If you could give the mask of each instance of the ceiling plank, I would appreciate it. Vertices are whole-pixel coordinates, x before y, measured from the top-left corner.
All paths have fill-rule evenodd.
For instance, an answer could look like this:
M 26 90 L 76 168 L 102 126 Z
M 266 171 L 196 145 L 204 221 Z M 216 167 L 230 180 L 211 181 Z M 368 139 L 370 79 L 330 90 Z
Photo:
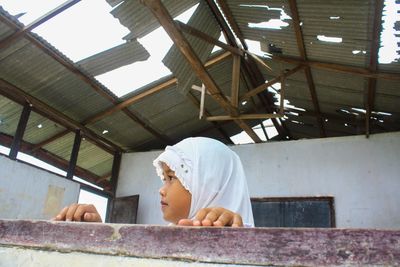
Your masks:
M 370 57 L 369 70 L 376 73 L 378 64 L 378 54 L 379 50 L 380 36 L 382 21 L 382 14 L 384 2 L 383 0 L 375 0 L 375 9 L 373 27 L 371 42 L 370 51 Z M 375 99 L 376 91 L 376 85 L 377 81 L 376 78 L 368 78 L 368 82 L 365 91 L 364 105 L 366 110 L 366 124 L 365 128 L 366 132 L 365 132 L 367 139 L 370 134 L 370 129 L 371 113 L 374 108 Z
M 197 77 L 201 80 L 214 99 L 230 114 L 237 117 L 239 114 L 238 110 L 234 108 L 223 94 L 209 74 L 207 72 L 204 66 L 199 59 L 182 33 L 177 27 L 172 18 L 160 0 L 143 0 L 142 2 L 148 7 L 166 31 L 190 64 Z M 255 132 L 242 121 L 240 120 L 234 120 L 256 143 L 262 142 Z
M 299 52 L 302 59 L 306 61 L 307 57 L 304 42 L 302 31 L 300 25 L 300 21 L 297 6 L 296 0 L 289 0 L 289 4 L 291 12 L 292 18 L 292 24 L 294 28 Z M 318 114 L 320 113 L 320 109 L 318 101 L 318 98 L 316 93 L 315 86 L 310 67 L 306 67 L 305 70 L 306 79 L 309 86 L 311 97 L 314 107 L 316 113 Z M 317 116 L 317 120 L 320 130 L 320 137 L 326 137 L 326 133 L 323 120 Z

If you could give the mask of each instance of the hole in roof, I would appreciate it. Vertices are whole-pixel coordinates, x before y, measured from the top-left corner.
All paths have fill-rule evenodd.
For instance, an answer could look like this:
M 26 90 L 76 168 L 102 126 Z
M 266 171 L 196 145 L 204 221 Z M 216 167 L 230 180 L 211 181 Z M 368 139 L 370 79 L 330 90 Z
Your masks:
M 273 103 L 278 107 L 280 107 L 280 101 L 281 97 L 279 93 L 278 92 L 281 88 L 281 84 L 279 83 L 275 83 L 275 84 L 269 87 L 268 86 L 268 91 L 272 93 L 276 99 L 277 100 Z M 287 109 L 291 109 L 299 111 L 307 111 L 303 108 L 294 106 L 295 105 L 290 104 L 290 101 L 286 99 L 284 99 L 284 108 Z M 266 83 L 268 82 L 267 80 Z
M 359 54 L 366 54 L 366 51 L 364 50 L 353 50 L 352 52 L 354 55 Z
M 221 42 L 225 43 L 226 45 L 226 41 L 224 36 L 222 32 L 221 32 L 220 36 L 218 40 Z M 222 50 L 223 49 L 218 46 L 214 46 L 214 47 L 211 53 L 212 54 L 215 52 Z
M 81 1 L 34 29 L 33 31 L 43 37 L 73 61 L 75 62 L 116 46 L 124 43 L 122 37 L 129 33 L 128 29 L 120 24 L 119 21 L 110 14 L 112 7 L 108 5 L 106 1 Z
M 380 47 L 378 55 L 378 62 L 381 64 L 389 64 L 396 61 L 398 62 L 400 58 L 400 53 L 398 45 L 400 42 L 400 31 L 395 29 L 396 22 L 399 23 L 400 4 L 395 1 L 391 0 L 385 0 L 382 15 L 382 29 L 380 37 Z
M 145 47 L 145 49 L 149 52 L 150 56 L 147 61 L 140 61 L 121 67 L 100 75 L 95 77 L 117 96 L 120 97 L 132 92 L 152 82 L 171 74 L 171 72 L 162 62 L 163 59 L 173 43 L 163 28 L 160 27 L 141 38 L 137 40 Z M 196 4 L 175 18 L 183 23 L 187 23 L 199 4 Z
M 251 28 L 272 29 L 281 29 L 285 27 L 289 26 L 289 23 L 285 22 L 285 20 L 290 20 L 291 18 L 284 10 L 283 8 L 272 8 L 267 5 L 254 5 L 243 4 L 239 5 L 242 7 L 253 8 L 264 8 L 269 11 L 279 11 L 280 13 L 280 18 L 278 19 L 270 19 L 267 21 L 262 22 L 258 23 L 248 23 L 248 27 Z
M 340 37 L 331 37 L 323 35 L 317 35 L 317 39 L 324 42 L 341 43 L 342 43 L 343 39 Z
M 230 138 L 234 144 L 245 144 L 254 143 L 254 142 L 245 131 L 243 131 L 238 134 L 231 136 Z M 272 119 L 267 119 L 262 122 L 267 133 L 267 135 L 269 139 L 274 137 L 278 135 L 278 133 L 271 120 Z M 261 126 L 261 124 L 259 124 L 251 128 L 254 130 L 254 131 L 262 141 L 267 141 L 267 139 Z
M 261 48 L 260 41 L 251 40 L 249 39 L 245 39 L 245 41 L 248 47 L 248 51 L 250 51 L 252 53 L 262 57 L 270 58 L 270 55 L 267 53 L 261 50 Z
M 7 0 L 2 0 L 0 3 L 3 8 L 9 13 L 14 16 L 22 23 L 25 25 L 27 25 L 47 13 L 59 6 L 65 2 L 65 0 L 40 1 L 38 1 L 23 1 Z

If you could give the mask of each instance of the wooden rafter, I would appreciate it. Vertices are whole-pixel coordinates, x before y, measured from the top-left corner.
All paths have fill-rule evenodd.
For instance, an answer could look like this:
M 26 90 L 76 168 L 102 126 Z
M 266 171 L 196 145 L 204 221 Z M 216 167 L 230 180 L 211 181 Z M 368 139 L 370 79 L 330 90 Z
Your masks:
M 228 143 L 233 144 L 233 143 L 229 136 L 222 128 L 218 123 L 211 121 L 211 122 L 213 125 L 221 134 Z M 200 103 L 197 99 L 192 93 L 193 92 L 189 92 L 187 95 L 187 96 L 192 103 L 198 108 L 200 107 Z M 211 115 L 204 107 L 204 113 L 207 117 L 211 116 Z
M 300 65 L 296 67 L 288 71 L 287 71 L 280 75 L 274 78 L 266 83 L 262 84 L 248 92 L 241 97 L 240 101 L 242 101 L 246 100 L 252 96 L 256 95 L 261 92 L 268 88 L 276 83 L 280 82 L 287 77 L 295 73 L 304 68 L 305 67 Z
M 121 148 L 110 141 L 98 135 L 78 122 L 77 122 L 55 109 L 51 107 L 45 103 L 30 95 L 13 85 L 2 79 L 0 79 L 0 94 L 14 101 L 23 105 L 27 102 L 31 104 L 33 110 L 46 117 L 60 124 L 66 128 L 73 130 L 80 129 L 85 136 L 92 140 L 101 148 L 108 152 L 111 150 L 114 151 L 121 151 Z
M 203 83 L 212 96 L 220 105 L 224 109 L 232 116 L 238 116 L 239 114 L 238 110 L 234 108 L 223 94 L 207 71 L 202 63 L 191 47 L 181 31 L 177 27 L 172 18 L 160 0 L 142 0 L 141 2 L 145 4 L 151 11 L 177 46 L 181 53 L 185 56 L 196 75 Z M 233 121 L 235 121 L 256 143 L 261 142 L 261 140 L 253 130 L 246 123 L 239 119 Z
M 272 60 L 280 62 L 284 62 L 292 64 L 298 64 L 311 67 L 312 68 L 320 69 L 334 72 L 350 74 L 368 78 L 384 79 L 391 80 L 396 80 L 400 81 L 400 74 L 396 73 L 380 72 L 376 71 L 372 71 L 366 68 L 362 68 L 353 66 L 344 65 L 332 63 L 320 62 L 316 61 L 304 60 L 296 58 L 280 56 L 272 56 Z
M 295 31 L 298 48 L 300 55 L 303 60 L 307 60 L 307 56 L 305 48 L 303 36 L 302 31 L 300 25 L 300 21 L 298 13 L 297 5 L 296 0 L 289 0 L 289 4 L 291 12 L 292 18 L 292 24 Z M 306 79 L 308 84 L 314 108 L 316 113 L 318 114 L 320 113 L 320 109 L 318 101 L 318 98 L 316 93 L 315 86 L 310 67 L 306 67 L 305 70 Z M 320 129 L 320 137 L 326 137 L 326 134 L 323 120 L 317 117 L 318 124 Z
M 383 0 L 375 0 L 375 8 L 374 21 L 371 41 L 370 56 L 369 71 L 373 72 L 377 71 L 378 59 L 378 54 L 380 38 L 382 15 L 383 8 L 384 2 Z M 374 108 L 376 85 L 377 81 L 376 78 L 368 78 L 368 84 L 365 91 L 365 98 L 364 104 L 366 107 L 366 124 L 365 128 L 366 132 L 365 132 L 367 139 L 370 134 L 370 127 L 371 113 Z
M 219 24 L 223 32 L 227 39 L 227 41 L 231 46 L 238 47 L 235 37 L 229 26 L 225 20 L 223 15 L 216 4 L 213 0 L 205 0 L 213 13 L 216 20 Z M 241 61 L 243 66 L 243 71 L 250 80 L 251 84 L 253 88 L 263 84 L 265 80 L 262 74 L 258 68 L 253 58 L 248 57 Z M 231 13 L 227 5 L 222 0 L 217 2 L 218 3 L 233 30 L 238 37 L 244 49 L 247 50 L 248 48 L 238 26 Z M 268 95 L 264 94 L 256 95 L 264 106 L 267 113 L 274 113 L 273 105 L 273 101 Z M 290 136 L 290 134 L 284 125 L 281 120 L 273 118 L 272 121 L 279 134 L 283 139 L 286 136 Z
M 177 80 L 176 78 L 172 78 L 159 84 L 143 92 L 133 96 L 114 106 L 98 113 L 80 123 L 84 125 L 94 123 L 121 110 L 121 109 L 126 108 L 149 96 L 157 93 L 170 87 L 171 86 L 176 84 Z M 39 143 L 33 147 L 33 151 L 48 144 L 64 136 L 70 132 L 68 129 L 55 135 L 46 140 Z M 230 57 L 231 53 L 229 52 L 225 52 L 213 58 L 206 62 L 205 66 L 210 67 L 224 60 L 229 57 Z
M 238 108 L 239 95 L 240 75 L 240 56 L 236 55 L 233 55 L 232 75 L 231 94 L 231 104 L 236 108 Z
M 66 68 L 76 75 L 87 84 L 96 92 L 100 95 L 108 100 L 115 105 L 118 104 L 118 100 L 113 96 L 104 90 L 93 78 L 88 76 L 84 73 L 71 62 L 50 48 L 45 45 L 35 37 L 28 31 L 22 31 L 22 36 L 28 40 L 42 51 L 47 54 Z M 160 133 L 152 127 L 151 127 L 149 122 L 145 121 L 126 108 L 123 108 L 122 111 L 130 118 L 151 134 L 163 142 L 167 144 L 172 143 L 172 140 L 165 136 Z M 1 14 L 0 19 L 1 20 L 18 31 L 21 31 L 20 27 L 12 21 Z
M 217 2 L 219 6 L 224 14 L 229 24 L 241 43 L 241 44 L 245 50 L 248 50 L 248 48 L 243 35 L 232 14 L 228 6 L 225 1 L 226 0 L 217 0 Z

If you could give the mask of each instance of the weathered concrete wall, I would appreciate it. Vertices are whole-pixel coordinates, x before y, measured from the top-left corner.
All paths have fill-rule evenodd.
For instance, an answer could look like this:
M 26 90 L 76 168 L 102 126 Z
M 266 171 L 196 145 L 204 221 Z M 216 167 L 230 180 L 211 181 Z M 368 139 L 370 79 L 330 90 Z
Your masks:
M 235 265 L 266 266 L 400 266 L 400 231 L 391 230 L 329 229 L 289 229 L 269 228 L 179 227 L 128 225 L 34 221 L 14 221 L 0 220 L 0 266 L 107 266 L 231 266 Z
M 49 172 L 21 162 L 12 160 L 0 154 L 0 218 L 7 219 L 49 219 L 53 217 L 65 206 L 78 201 L 79 191 L 79 184 Z
M 248 180 L 251 197 L 331 196 L 335 197 L 336 227 L 373 228 L 400 228 L 400 167 L 400 132 L 392 133 L 373 135 L 368 139 L 363 136 L 318 139 L 233 146 L 232 149 L 238 153 L 242 160 Z M 152 161 L 161 151 L 156 151 L 145 153 L 135 153 L 123 154 L 117 196 L 140 194 L 138 217 L 138 223 L 164 223 L 161 216 L 158 192 L 161 183 L 152 165 Z

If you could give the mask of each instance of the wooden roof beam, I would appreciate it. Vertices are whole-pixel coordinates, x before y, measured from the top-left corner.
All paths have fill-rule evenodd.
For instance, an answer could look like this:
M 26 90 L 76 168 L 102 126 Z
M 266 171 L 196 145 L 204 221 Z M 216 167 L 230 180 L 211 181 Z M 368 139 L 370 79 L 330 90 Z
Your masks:
M 229 26 L 225 20 L 223 15 L 216 4 L 213 0 L 208 0 L 206 1 L 214 15 L 215 18 L 219 24 L 229 44 L 235 47 L 238 47 L 235 37 Z M 265 82 L 264 78 L 257 66 L 253 58 L 251 57 L 241 61 L 243 66 L 243 70 L 247 77 L 249 77 L 252 87 L 257 87 Z M 236 35 L 239 39 L 244 49 L 248 49 L 244 39 L 237 24 L 234 19 L 227 5 L 222 1 L 218 1 L 219 5 L 223 11 L 226 18 L 228 19 L 229 23 L 233 29 L 236 29 Z M 284 125 L 281 120 L 273 118 L 272 121 L 275 127 L 283 139 L 286 136 L 291 136 L 287 129 Z M 266 95 L 262 94 L 257 96 L 258 97 L 268 113 L 273 113 L 273 101 Z
M 300 27 L 300 21 L 298 13 L 297 5 L 296 0 L 289 0 L 289 4 L 291 12 L 294 30 L 295 30 L 296 38 L 299 52 L 302 59 L 306 61 L 307 57 L 304 42 L 302 31 Z M 315 112 L 319 114 L 320 113 L 320 109 L 313 79 L 312 74 L 310 67 L 305 67 L 305 73 L 311 96 L 312 101 L 314 106 Z M 326 134 L 324 126 L 323 120 L 317 117 L 318 124 L 320 128 L 320 137 L 326 137 Z
M 176 78 L 172 78 L 159 84 L 143 92 L 133 96 L 114 106 L 110 108 L 98 113 L 80 123 L 84 125 L 90 124 L 96 122 L 121 110 L 122 109 L 134 104 L 148 96 L 152 95 L 166 89 L 171 86 L 176 84 L 177 80 Z M 33 147 L 33 151 L 50 143 L 64 136 L 70 132 L 68 129 L 64 131 L 59 133 L 37 144 Z M 226 52 L 218 55 L 206 62 L 205 66 L 210 67 L 222 61 L 231 56 L 231 52 Z M 110 153 L 113 154 L 113 152 Z
M 203 83 L 212 96 L 221 106 L 226 111 L 233 116 L 238 116 L 239 114 L 238 110 L 233 107 L 222 93 L 212 78 L 207 72 L 205 68 L 182 33 L 177 27 L 172 18 L 160 0 L 142 0 L 141 2 L 148 7 L 169 35 L 178 48 L 188 61 L 196 75 Z M 245 123 L 241 120 L 237 119 L 234 121 L 257 143 L 262 141 L 253 130 Z
M 378 54 L 379 48 L 380 36 L 382 21 L 382 14 L 384 2 L 383 0 L 375 0 L 375 8 L 374 21 L 371 41 L 369 71 L 374 72 L 377 70 L 378 60 Z M 366 132 L 365 132 L 367 139 L 370 134 L 370 127 L 371 113 L 374 108 L 375 97 L 376 91 L 376 78 L 368 78 L 368 82 L 367 86 L 365 90 L 365 94 L 364 103 L 366 111 L 366 124 L 365 128 Z
M 76 75 L 87 84 L 96 92 L 100 95 L 108 100 L 115 105 L 118 104 L 118 100 L 112 95 L 102 88 L 93 78 L 88 76 L 78 68 L 71 62 L 52 49 L 48 47 L 27 31 L 22 31 L 22 35 L 28 40 L 42 51 L 47 54 L 66 68 Z M 172 140 L 158 132 L 158 131 L 152 128 L 149 123 L 144 121 L 127 109 L 123 108 L 123 112 L 130 118 L 151 134 L 167 144 L 172 143 Z M 5 22 L 12 27 L 14 27 L 17 31 L 21 30 L 20 26 L 11 21 L 4 16 L 0 16 L 0 19 Z
M 210 121 L 213 125 L 221 134 L 228 143 L 233 144 L 233 143 L 229 136 L 217 122 Z M 193 92 L 189 92 L 187 95 L 187 96 L 192 103 L 198 108 L 200 108 L 200 103 L 197 99 L 192 93 Z M 208 110 L 204 108 L 204 113 L 207 117 L 212 115 L 207 111 Z
M 0 94 L 14 101 L 23 105 L 27 102 L 32 105 L 32 109 L 38 111 L 38 113 L 42 114 L 49 119 L 54 121 L 60 124 L 66 128 L 73 130 L 80 129 L 85 136 L 95 141 L 98 146 L 108 151 L 111 149 L 113 151 L 122 151 L 121 148 L 110 141 L 98 135 L 80 123 L 73 120 L 67 116 L 43 102 L 32 96 L 28 94 L 22 90 L 2 79 L 0 79 Z
M 373 71 L 369 70 L 369 69 L 352 66 L 330 63 L 315 61 L 305 60 L 296 58 L 280 56 L 273 56 L 271 60 L 293 64 L 298 64 L 306 66 L 313 68 L 331 71 L 340 73 L 351 74 L 363 77 L 370 78 L 383 79 L 392 80 L 396 80 L 400 81 L 400 73 L 393 73 Z

